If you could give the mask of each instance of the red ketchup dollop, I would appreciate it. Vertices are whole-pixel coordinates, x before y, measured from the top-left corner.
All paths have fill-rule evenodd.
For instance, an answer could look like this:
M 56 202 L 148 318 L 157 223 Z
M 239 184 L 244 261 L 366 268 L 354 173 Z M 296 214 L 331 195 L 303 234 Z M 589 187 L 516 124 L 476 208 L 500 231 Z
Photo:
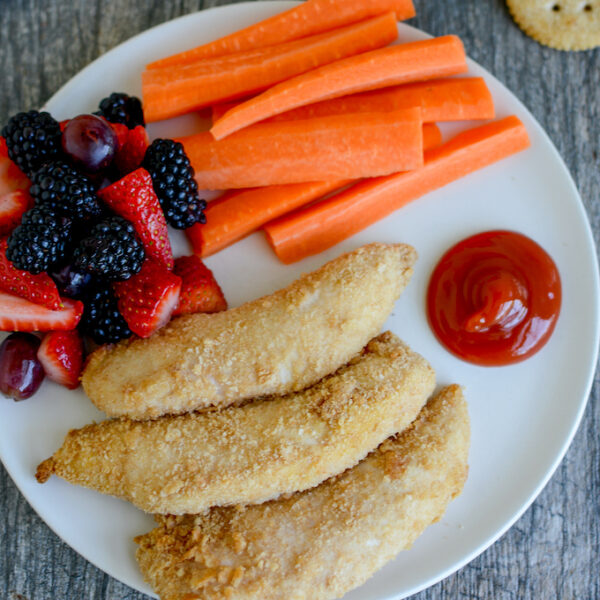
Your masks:
M 440 342 L 456 355 L 469 362 L 486 366 L 502 366 L 525 360 L 542 348 L 553 332 L 561 307 L 561 285 L 558 270 L 552 258 L 533 240 L 521 234 L 509 231 L 499 230 L 480 233 L 460 242 L 445 253 L 432 274 L 427 294 L 427 308 L 430 325 Z

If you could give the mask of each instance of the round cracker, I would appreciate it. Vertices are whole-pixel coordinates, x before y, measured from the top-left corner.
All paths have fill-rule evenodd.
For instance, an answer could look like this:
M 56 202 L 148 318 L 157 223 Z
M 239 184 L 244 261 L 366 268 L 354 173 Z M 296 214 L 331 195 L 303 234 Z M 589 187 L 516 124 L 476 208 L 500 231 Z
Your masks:
M 510 12 L 516 22 L 525 33 L 540 43 L 555 49 L 564 50 L 585 50 L 600 46 L 600 0 L 506 0 Z

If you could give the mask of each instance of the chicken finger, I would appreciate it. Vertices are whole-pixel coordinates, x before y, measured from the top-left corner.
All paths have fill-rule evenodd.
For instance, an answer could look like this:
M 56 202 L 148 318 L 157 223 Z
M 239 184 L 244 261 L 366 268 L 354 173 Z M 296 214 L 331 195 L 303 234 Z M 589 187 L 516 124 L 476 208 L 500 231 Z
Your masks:
M 138 537 L 137 560 L 146 579 L 163 600 L 333 600 L 360 585 L 400 551 L 409 548 L 426 527 L 441 518 L 449 502 L 461 492 L 467 473 L 467 459 L 470 433 L 467 409 L 459 386 L 450 386 L 429 402 L 408 430 L 384 443 L 357 466 L 311 490 L 260 505 L 244 507 L 215 508 L 201 515 L 158 517 L 159 526 L 147 534 Z
M 305 275 L 288 287 L 273 294 L 221 313 L 185 315 L 174 320 L 148 339 L 130 339 L 112 347 L 102 347 L 92 354 L 82 376 L 82 386 L 94 404 L 110 416 L 126 416 L 136 419 L 154 418 L 164 414 L 179 414 L 211 406 L 222 407 L 260 396 L 298 391 L 314 383 L 346 362 L 379 332 L 411 275 L 417 252 L 409 246 L 398 244 L 371 244 L 337 258 L 311 274 Z
M 38 468 L 37 479 L 44 482 L 53 472 L 71 482 L 127 499 L 146 512 L 180 514 L 201 512 L 212 506 L 242 503 L 259 503 L 282 494 L 310 488 L 356 464 L 389 436 L 407 427 L 418 414 L 436 384 L 433 370 L 422 357 L 412 352 L 390 332 L 371 341 L 361 354 L 336 373 L 304 391 L 290 395 L 211 412 L 190 414 L 142 422 L 123 419 L 107 421 L 70 432 L 61 448 Z

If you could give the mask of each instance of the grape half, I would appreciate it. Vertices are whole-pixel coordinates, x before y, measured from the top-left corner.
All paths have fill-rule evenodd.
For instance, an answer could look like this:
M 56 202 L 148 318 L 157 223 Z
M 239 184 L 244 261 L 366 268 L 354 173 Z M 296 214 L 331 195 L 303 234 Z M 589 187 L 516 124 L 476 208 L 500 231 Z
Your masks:
M 62 146 L 64 151 L 75 165 L 87 173 L 97 173 L 105 169 L 111 164 L 117 149 L 117 138 L 111 126 L 103 118 L 93 115 L 79 115 L 68 122 L 62 134 Z
M 0 344 L 0 392 L 17 400 L 22 400 L 30 397 L 37 391 L 44 378 L 43 368 L 37 357 L 37 352 L 41 342 L 34 334 L 18 332 L 10 335 Z

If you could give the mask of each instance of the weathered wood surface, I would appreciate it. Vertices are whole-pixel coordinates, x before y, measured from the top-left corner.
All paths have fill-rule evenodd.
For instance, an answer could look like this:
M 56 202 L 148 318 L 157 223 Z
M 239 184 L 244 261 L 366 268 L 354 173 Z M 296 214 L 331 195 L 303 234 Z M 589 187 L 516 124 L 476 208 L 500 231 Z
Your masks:
M 414 597 L 419 600 L 468 598 L 482 600 L 600 599 L 600 380 L 596 377 L 591 398 L 581 426 L 568 453 L 553 478 L 529 510 L 497 543 L 453 576 Z M 568 165 L 585 202 L 597 244 L 600 238 L 600 50 L 578 53 L 562 53 L 546 49 L 524 36 L 511 20 L 502 0 L 416 0 L 419 15 L 413 24 L 436 35 L 455 33 L 463 38 L 469 55 L 495 74 L 525 103 L 549 134 Z M 15 112 L 39 106 L 64 83 L 96 57 L 135 34 L 166 20 L 211 6 L 227 4 L 226 0 L 0 0 L 0 123 Z M 0 465 L 0 600 L 143 600 L 144 596 L 117 582 L 93 566 L 60 541 L 34 513 Z

